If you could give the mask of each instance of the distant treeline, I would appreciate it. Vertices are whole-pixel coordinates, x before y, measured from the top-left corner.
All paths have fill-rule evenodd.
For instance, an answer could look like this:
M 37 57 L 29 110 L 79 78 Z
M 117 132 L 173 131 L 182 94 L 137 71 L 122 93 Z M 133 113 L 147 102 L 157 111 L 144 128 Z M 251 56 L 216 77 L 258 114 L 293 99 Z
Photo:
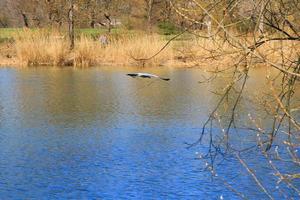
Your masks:
M 257 6 L 260 1 L 254 0 L 250 1 L 246 0 L 226 0 L 217 2 L 214 0 L 122 0 L 73 0 L 74 8 L 75 26 L 82 28 L 90 28 L 105 27 L 109 29 L 114 27 L 121 26 L 128 29 L 147 29 L 152 30 L 156 28 L 162 29 L 171 34 L 180 28 L 189 27 L 195 29 L 207 29 L 211 27 L 217 26 L 197 4 L 201 4 L 207 10 L 217 19 L 222 20 L 222 23 L 232 24 L 237 23 L 240 30 L 245 31 L 254 28 L 257 23 L 260 15 L 260 10 Z M 0 0 L 0 5 L 1 9 L 0 16 L 0 27 L 47 27 L 51 26 L 62 27 L 68 25 L 68 11 L 71 0 Z M 299 12 L 291 12 L 295 6 L 292 1 L 286 1 L 285 5 L 290 7 L 288 14 L 293 13 L 288 20 L 292 23 L 300 20 L 300 16 Z M 277 13 L 268 13 L 275 16 Z

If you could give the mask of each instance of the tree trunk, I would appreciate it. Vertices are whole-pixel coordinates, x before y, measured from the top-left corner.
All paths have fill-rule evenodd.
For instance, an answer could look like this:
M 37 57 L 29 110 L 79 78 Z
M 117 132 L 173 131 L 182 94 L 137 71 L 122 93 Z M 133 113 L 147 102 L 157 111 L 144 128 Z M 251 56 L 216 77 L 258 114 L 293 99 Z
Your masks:
M 112 20 L 111 21 L 110 14 L 105 13 L 104 15 L 107 20 L 108 23 L 107 24 L 108 31 L 110 34 L 111 30 Z
M 264 2 L 261 6 L 261 8 L 259 18 L 259 23 L 258 21 L 259 25 L 258 26 L 260 35 L 262 36 L 264 33 L 264 8 L 265 10 L 264 5 L 265 7 Z
M 164 21 L 171 21 L 171 14 L 172 10 L 171 3 L 168 1 L 166 1 L 165 4 L 165 16 L 164 14 L 165 18 Z
M 148 24 L 148 30 L 151 31 L 152 27 L 152 16 L 153 6 L 154 0 L 148 0 L 148 6 L 147 4 L 148 8 L 147 16 Z
M 90 20 L 91 18 L 90 23 L 90 27 L 94 29 L 96 24 L 95 16 L 96 15 L 92 12 L 90 16 Z
M 69 10 L 68 15 L 69 31 L 70 46 L 70 50 L 73 50 L 74 48 L 74 4 L 73 0 L 69 0 Z
M 24 13 L 26 12 L 21 11 L 22 16 L 24 24 L 26 28 L 29 28 L 28 18 L 26 14 Z
M 206 22 L 207 28 L 207 34 L 209 35 L 207 35 L 210 39 L 212 35 L 212 24 L 211 20 L 209 20 Z

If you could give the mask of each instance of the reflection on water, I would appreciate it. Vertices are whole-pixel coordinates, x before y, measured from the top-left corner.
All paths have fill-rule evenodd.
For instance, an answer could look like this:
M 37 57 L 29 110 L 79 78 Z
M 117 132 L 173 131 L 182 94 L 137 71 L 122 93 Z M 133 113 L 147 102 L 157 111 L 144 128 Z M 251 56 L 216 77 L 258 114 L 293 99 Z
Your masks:
M 198 138 L 202 124 L 216 104 L 219 97 L 211 92 L 226 86 L 226 78 L 210 84 L 199 84 L 198 81 L 208 74 L 196 69 L 191 70 L 181 69 L 176 70 L 162 69 L 143 69 L 172 79 L 170 82 L 134 79 L 124 75 L 129 72 L 134 72 L 138 69 L 128 68 L 97 68 L 81 70 L 69 69 L 32 69 L 0 69 L 0 197 L 7 199 L 50 199 L 54 198 L 85 199 L 218 199 L 221 195 L 226 199 L 234 199 L 238 197 L 218 182 L 212 180 L 208 173 L 202 171 L 203 163 L 195 158 L 195 149 L 186 149 L 185 142 L 193 142 Z M 225 162 L 221 173 L 230 179 L 238 176 L 239 183 L 235 186 L 245 191 L 248 196 L 255 198 L 265 198 L 242 167 L 230 160 Z M 242 143 L 251 139 L 245 131 L 240 131 L 237 141 Z M 262 169 L 262 173 L 267 172 L 256 158 L 250 154 L 249 158 L 257 168 Z M 254 83 L 248 92 L 260 90 Z M 246 112 L 247 105 L 242 105 L 239 112 Z M 255 82 L 263 80 L 256 76 Z M 246 119 L 241 118 L 242 123 L 247 123 Z

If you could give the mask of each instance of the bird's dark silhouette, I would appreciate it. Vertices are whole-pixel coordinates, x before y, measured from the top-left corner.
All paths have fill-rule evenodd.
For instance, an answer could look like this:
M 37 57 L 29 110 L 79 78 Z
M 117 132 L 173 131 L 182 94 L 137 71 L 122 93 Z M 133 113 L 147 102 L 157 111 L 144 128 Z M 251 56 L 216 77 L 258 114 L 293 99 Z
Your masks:
M 128 73 L 127 76 L 130 76 L 134 78 L 138 77 L 145 78 L 157 78 L 165 81 L 169 81 L 171 79 L 167 78 L 163 78 L 159 76 L 153 74 L 145 73 Z

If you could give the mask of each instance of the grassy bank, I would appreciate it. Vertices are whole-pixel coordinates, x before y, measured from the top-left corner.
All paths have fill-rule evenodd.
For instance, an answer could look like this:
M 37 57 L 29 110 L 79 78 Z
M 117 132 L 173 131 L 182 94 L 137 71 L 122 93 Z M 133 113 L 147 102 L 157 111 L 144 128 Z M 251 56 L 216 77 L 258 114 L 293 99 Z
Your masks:
M 208 67 L 222 67 L 230 65 L 236 62 L 241 53 L 231 44 L 225 42 L 220 38 L 209 39 L 201 38 L 189 35 L 185 35 L 172 43 L 159 54 L 151 59 L 146 59 L 157 53 L 166 43 L 167 39 L 164 35 L 154 34 L 147 34 L 143 32 L 119 30 L 113 30 L 112 34 L 107 34 L 105 30 L 97 29 L 82 29 L 76 31 L 75 49 L 70 52 L 68 38 L 66 33 L 47 29 L 4 29 L 0 30 L 0 38 L 3 40 L 0 44 L 0 66 L 37 66 L 41 65 L 52 66 L 70 66 L 83 67 L 99 65 L 153 66 Z M 271 43 L 258 49 L 258 53 L 271 60 L 281 59 L 280 55 L 274 54 L 276 48 L 281 48 L 285 51 L 290 52 L 291 56 L 296 55 L 299 51 L 299 43 L 296 47 L 294 43 L 284 43 Z M 105 35 L 107 38 L 107 44 L 102 44 L 99 40 L 99 35 Z M 259 64 L 259 60 L 255 61 Z
M 149 35 L 142 32 L 118 30 L 114 30 L 108 35 L 105 30 L 97 29 L 86 29 L 76 30 L 75 50 L 69 51 L 69 41 L 66 33 L 62 32 L 45 29 L 1 29 L 0 37 L 6 40 L 0 44 L 0 65 L 38 66 L 38 65 L 61 66 L 84 66 L 82 67 L 97 65 L 128 65 L 143 66 L 147 65 L 156 66 L 171 64 L 174 59 L 174 49 L 170 46 L 152 59 L 145 61 L 144 58 L 147 58 L 159 51 L 165 45 L 166 41 L 165 37 L 157 34 L 153 34 Z M 107 44 L 102 44 L 99 40 L 100 35 L 107 37 Z
M 75 49 L 72 51 L 69 50 L 69 44 L 67 36 L 56 31 L 41 30 L 37 31 L 25 30 L 14 34 L 14 44 L 16 55 L 20 65 L 25 66 L 46 65 L 69 66 L 90 66 L 104 64 L 131 65 L 138 65 L 142 64 L 153 65 L 161 65 L 173 59 L 172 48 L 167 49 L 154 58 L 146 62 L 135 59 L 136 58 L 146 58 L 156 53 L 165 43 L 162 37 L 158 35 L 146 35 L 137 33 L 129 35 L 116 35 L 112 34 L 107 36 L 107 44 L 103 44 L 95 38 L 83 33 L 75 39 Z

